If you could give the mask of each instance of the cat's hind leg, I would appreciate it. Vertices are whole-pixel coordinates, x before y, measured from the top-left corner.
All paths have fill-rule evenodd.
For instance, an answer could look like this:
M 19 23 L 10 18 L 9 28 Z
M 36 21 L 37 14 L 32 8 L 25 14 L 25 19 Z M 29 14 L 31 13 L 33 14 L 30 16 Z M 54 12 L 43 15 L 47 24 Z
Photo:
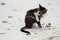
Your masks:
M 28 28 L 32 28 L 33 22 L 34 24 L 34 19 L 31 17 L 27 17 L 25 20 L 26 27 Z

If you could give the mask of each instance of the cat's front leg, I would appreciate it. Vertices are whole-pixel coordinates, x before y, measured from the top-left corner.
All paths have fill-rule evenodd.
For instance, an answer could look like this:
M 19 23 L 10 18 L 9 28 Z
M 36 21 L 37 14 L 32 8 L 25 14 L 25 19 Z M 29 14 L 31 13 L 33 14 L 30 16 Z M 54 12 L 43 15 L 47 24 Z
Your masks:
M 37 23 L 40 29 L 41 28 L 42 28 L 41 24 L 42 23 L 38 22 Z

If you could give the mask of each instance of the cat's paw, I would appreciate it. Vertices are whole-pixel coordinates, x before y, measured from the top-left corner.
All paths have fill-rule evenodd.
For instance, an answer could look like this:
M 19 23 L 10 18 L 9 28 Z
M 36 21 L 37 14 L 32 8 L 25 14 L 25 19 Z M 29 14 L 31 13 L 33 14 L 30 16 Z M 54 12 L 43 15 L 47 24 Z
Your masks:
M 39 28 L 42 28 L 42 26 L 39 26 Z
M 27 34 L 25 35 L 32 35 L 29 33 Z

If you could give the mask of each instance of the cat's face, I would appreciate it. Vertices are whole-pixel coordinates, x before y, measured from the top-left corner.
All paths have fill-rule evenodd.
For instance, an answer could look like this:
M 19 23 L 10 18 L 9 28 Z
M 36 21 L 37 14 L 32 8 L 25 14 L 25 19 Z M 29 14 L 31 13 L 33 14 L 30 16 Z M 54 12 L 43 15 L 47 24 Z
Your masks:
M 48 10 L 44 7 L 42 7 L 39 3 L 39 14 L 45 14 L 47 11 Z

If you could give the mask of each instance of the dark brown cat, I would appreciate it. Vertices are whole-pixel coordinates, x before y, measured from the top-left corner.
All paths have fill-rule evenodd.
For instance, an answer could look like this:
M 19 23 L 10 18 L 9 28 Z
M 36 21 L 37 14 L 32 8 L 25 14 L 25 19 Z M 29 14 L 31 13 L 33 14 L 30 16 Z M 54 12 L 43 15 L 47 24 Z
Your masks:
M 22 26 L 21 31 L 29 34 L 31 33 L 25 30 L 24 29 L 28 28 L 26 29 L 32 28 L 33 23 L 37 23 L 40 28 L 42 28 L 40 21 L 41 17 L 47 12 L 47 10 L 44 6 L 43 8 L 39 3 L 39 8 L 32 9 L 28 11 L 27 12 L 26 16 L 25 17 L 25 27 L 23 27 Z

